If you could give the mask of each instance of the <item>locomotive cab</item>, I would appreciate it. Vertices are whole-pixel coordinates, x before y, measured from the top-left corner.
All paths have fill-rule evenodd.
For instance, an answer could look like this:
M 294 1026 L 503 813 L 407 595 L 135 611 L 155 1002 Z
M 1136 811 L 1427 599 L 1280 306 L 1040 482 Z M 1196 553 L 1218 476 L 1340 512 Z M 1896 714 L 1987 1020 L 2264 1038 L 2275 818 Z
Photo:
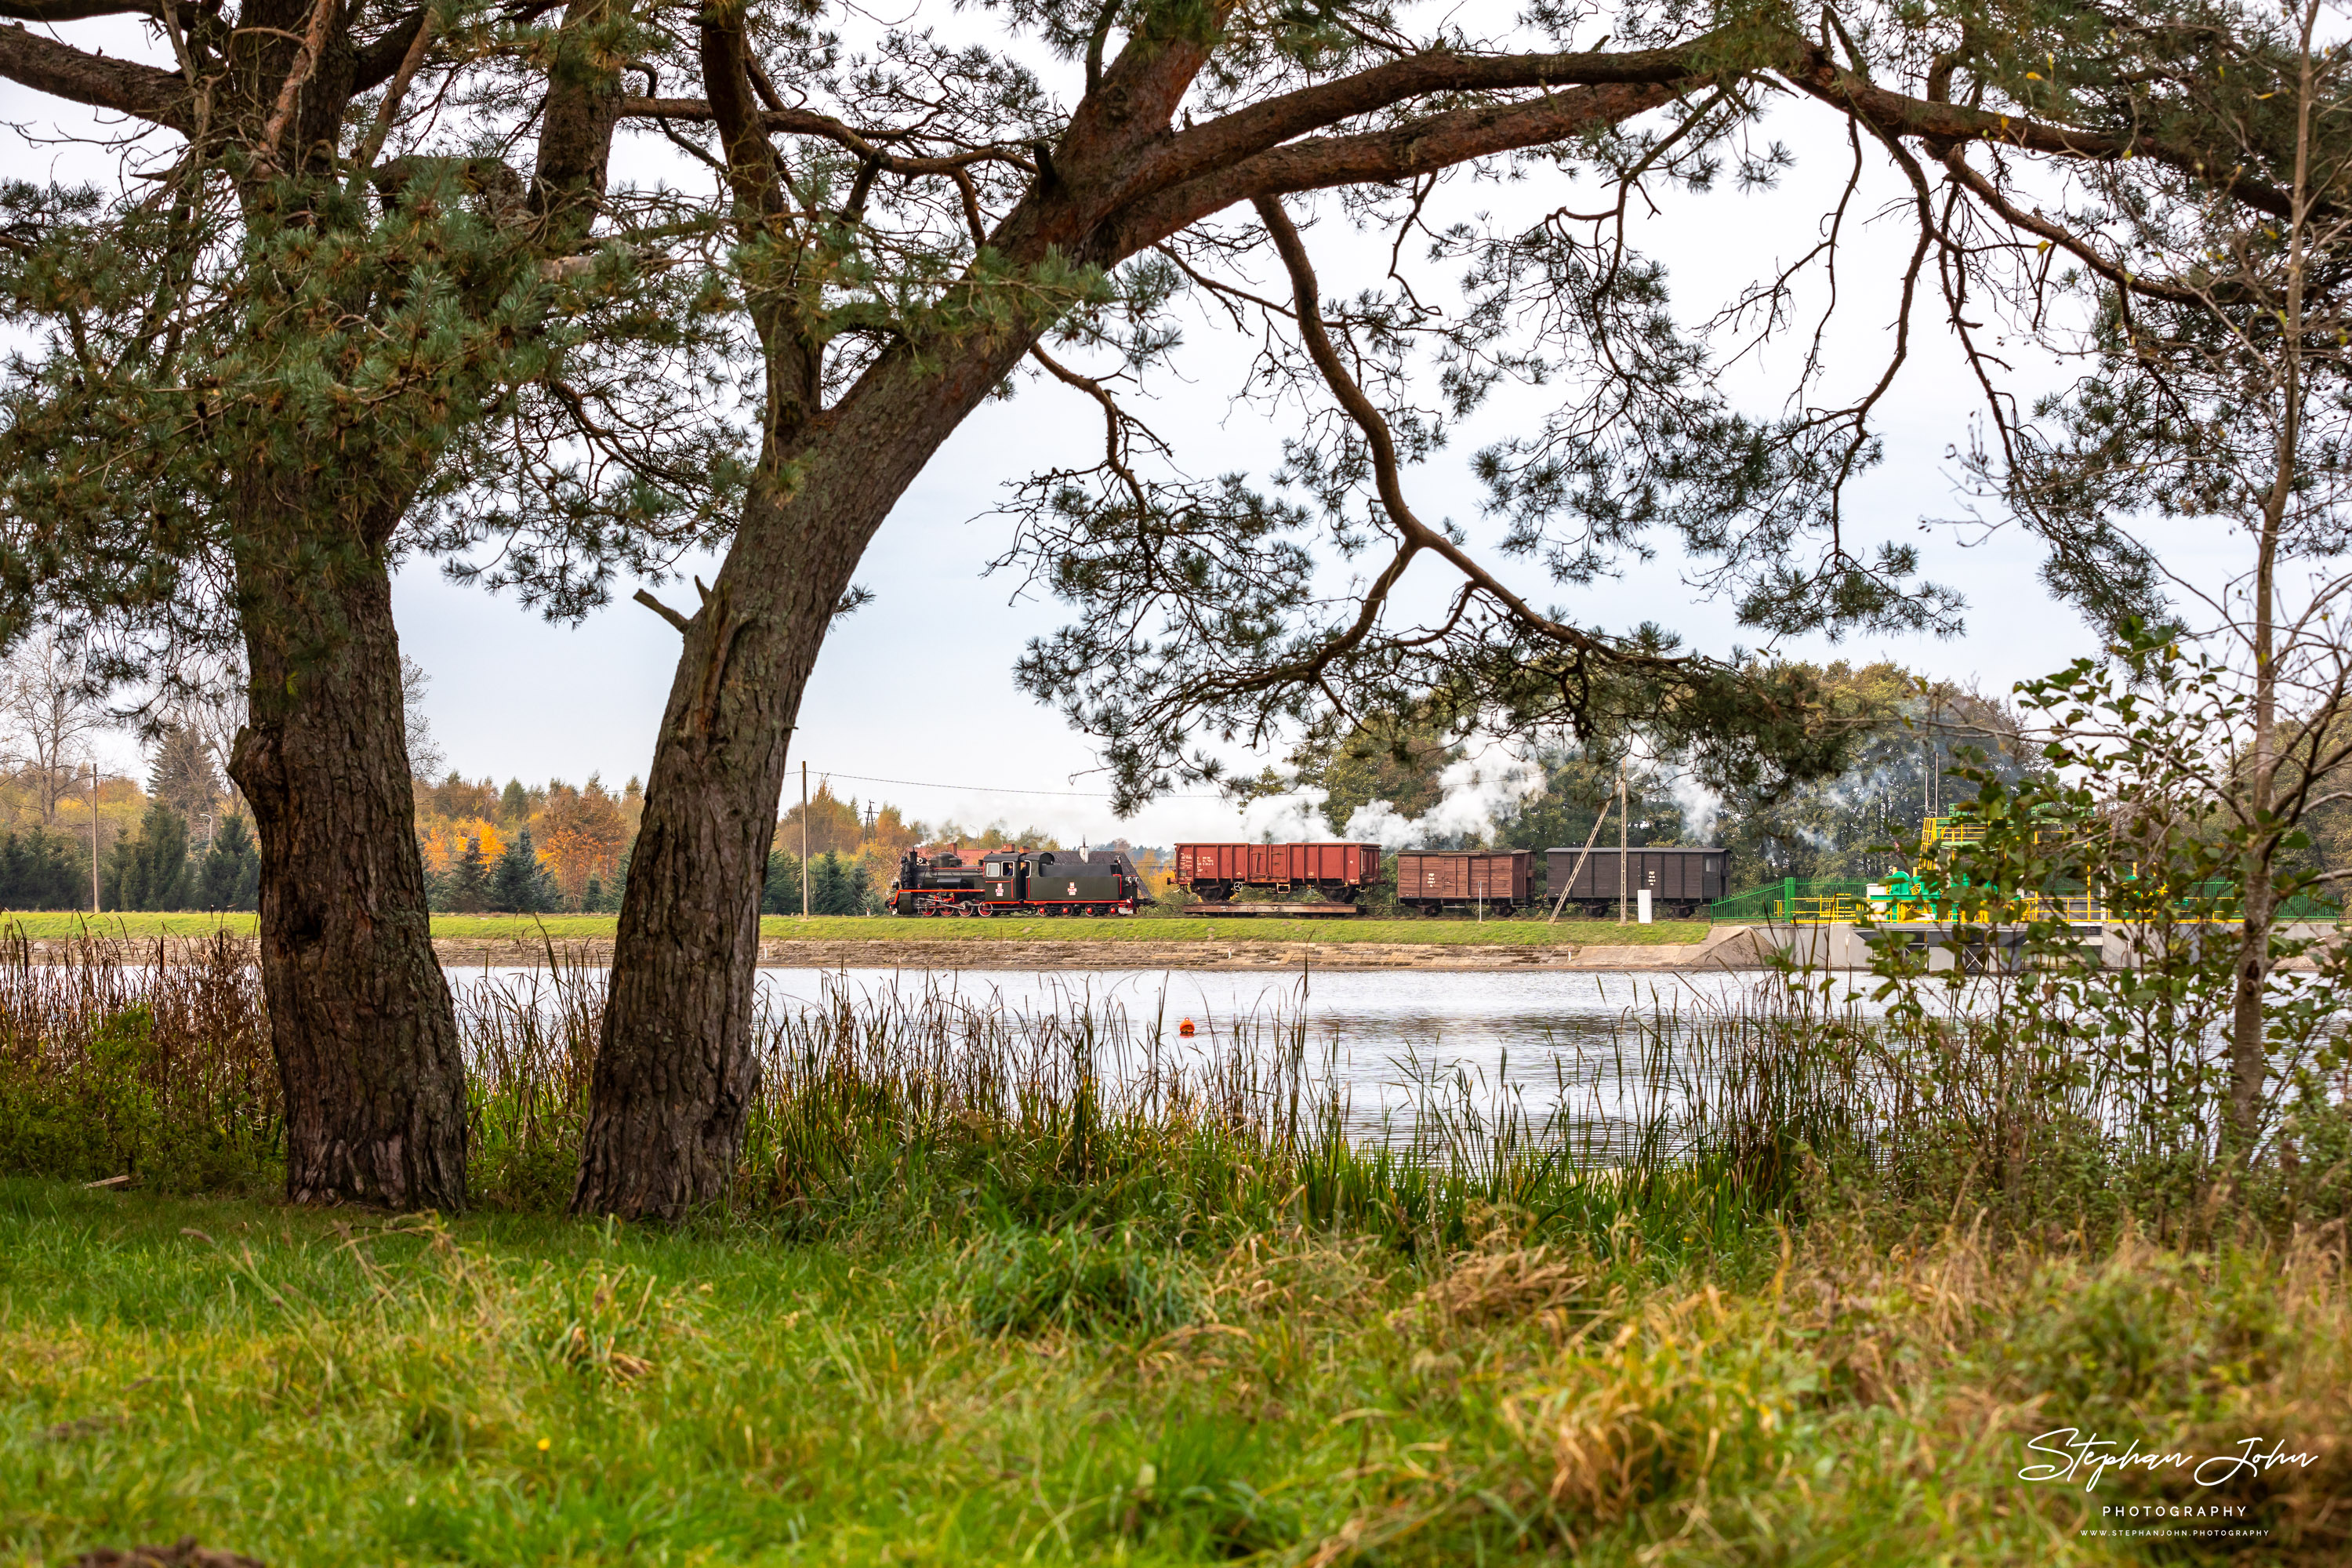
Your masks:
M 1123 850 L 1034 850 L 1010 847 L 983 851 L 969 860 L 953 847 L 926 858 L 918 849 L 906 852 L 891 893 L 892 908 L 901 915 L 955 915 L 1029 914 L 1096 916 L 1134 913 L 1139 904 L 1151 901 L 1131 858 Z

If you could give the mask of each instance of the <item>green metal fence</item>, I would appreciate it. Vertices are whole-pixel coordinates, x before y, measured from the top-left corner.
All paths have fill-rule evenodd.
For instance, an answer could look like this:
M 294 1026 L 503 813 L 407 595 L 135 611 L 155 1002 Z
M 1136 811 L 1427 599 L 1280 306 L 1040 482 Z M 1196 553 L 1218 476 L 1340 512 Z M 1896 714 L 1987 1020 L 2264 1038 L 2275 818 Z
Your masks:
M 1866 879 L 1787 878 L 1732 895 L 1709 906 L 1711 920 L 1727 924 L 1817 920 L 1840 901 L 1863 902 L 1870 884 Z M 2208 881 L 2191 888 L 2183 905 L 2203 918 L 2232 918 L 2226 906 L 2236 899 L 2235 884 Z M 2285 900 L 2278 912 L 2279 918 L 2293 921 L 2337 921 L 2345 916 L 2341 902 L 2307 894 Z
M 1802 902 L 1836 898 L 1861 899 L 1866 895 L 1867 881 L 1857 879 L 1822 879 L 1786 878 L 1732 896 L 1709 905 L 1712 921 L 1727 923 L 1756 923 L 1789 920 L 1790 911 Z

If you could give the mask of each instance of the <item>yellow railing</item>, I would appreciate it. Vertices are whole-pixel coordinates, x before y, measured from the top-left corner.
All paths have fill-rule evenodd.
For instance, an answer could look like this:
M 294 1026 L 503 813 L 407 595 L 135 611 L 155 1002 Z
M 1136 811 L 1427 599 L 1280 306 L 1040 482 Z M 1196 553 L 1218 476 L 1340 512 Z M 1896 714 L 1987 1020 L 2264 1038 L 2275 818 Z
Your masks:
M 2110 918 L 2102 901 L 2087 895 L 2032 895 L 2020 900 L 2003 901 L 1997 910 L 1973 906 L 1963 914 L 1958 908 L 1888 897 L 1859 898 L 1843 895 L 1798 900 L 1780 907 L 1780 918 L 1798 925 L 1930 923 L 2021 924 L 2050 920 L 2076 923 L 2104 923 Z
M 2035 895 L 1992 903 L 1973 900 L 1963 905 L 1882 897 L 1830 896 L 1774 902 L 1772 919 L 1800 925 L 1864 924 L 2021 925 L 2048 920 L 2074 924 L 2135 924 L 2156 919 L 2146 910 L 2114 910 L 2094 895 Z M 2235 923 L 2242 914 L 2223 905 L 2199 914 L 2178 910 L 2168 918 L 2175 924 Z
M 1987 826 L 1979 820 L 1946 816 L 1927 818 L 1922 825 L 1922 848 L 1930 849 L 1940 845 L 1956 845 L 1982 842 Z M 2038 844 L 2062 843 L 2072 836 L 2069 829 L 2053 826 L 2033 828 L 2033 839 Z

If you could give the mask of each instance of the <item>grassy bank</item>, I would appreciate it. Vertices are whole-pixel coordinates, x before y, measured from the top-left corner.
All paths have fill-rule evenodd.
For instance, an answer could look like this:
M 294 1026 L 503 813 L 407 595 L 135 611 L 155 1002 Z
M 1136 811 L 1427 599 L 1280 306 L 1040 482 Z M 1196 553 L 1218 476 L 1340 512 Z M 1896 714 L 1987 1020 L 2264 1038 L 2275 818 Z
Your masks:
M 0 1184 L 0 1552 L 30 1563 L 185 1534 L 272 1563 L 576 1562 L 828 1563 L 1577 1561 L 1580 1563 L 2341 1562 L 2352 1467 L 2352 1331 L 2337 1255 L 2320 1247 L 1988 1251 L 1964 1235 L 1926 1234 L 1890 1252 L 1833 1221 L 1788 1241 L 1767 1231 L 1706 1260 L 1528 1244 L 1507 1215 L 1477 1243 L 1420 1261 L 1349 1236 L 1276 1227 L 1190 1248 L 1108 1230 L 883 1231 L 800 1244 L 742 1222 L 675 1235 L 512 1215 L 451 1222 L 293 1212 L 264 1202 L 177 1200 L 18 1180 Z M 2018 1480 L 2028 1437 L 2064 1426 L 2212 1454 L 2259 1433 L 2315 1461 L 2209 1489 L 2169 1474 L 2041 1486 Z M 2103 1505 L 2242 1506 L 2248 1536 L 2201 1542 L 2107 1536 Z
M 1621 925 L 1613 921 L 1517 921 L 1199 918 L 971 920 L 773 916 L 761 921 L 764 939 L 822 942 L 1285 942 L 1457 944 L 1526 946 L 1684 943 L 1703 941 L 1709 928 L 1704 921 L 1678 921 Z M 255 915 L 126 912 L 93 918 L 71 913 L 38 912 L 0 915 L 0 921 L 33 940 L 58 940 L 92 933 L 129 939 L 207 935 L 217 930 L 244 937 L 255 933 Z M 542 934 L 559 941 L 611 940 L 618 919 L 612 915 L 496 916 L 436 915 L 431 925 L 436 938 L 537 942 Z
M 677 1230 L 567 1221 L 602 977 L 583 968 L 464 983 L 474 1213 L 454 1218 L 289 1210 L 276 1203 L 282 1118 L 254 974 L 230 943 L 192 962 L 98 944 L 51 965 L 0 959 L 0 1560 L 63 1565 L 83 1551 L 190 1536 L 268 1563 L 1141 1562 L 1742 1563 L 2343 1563 L 2352 1542 L 2352 1309 L 2344 1260 L 2352 1146 L 2339 1096 L 2291 1123 L 2298 1157 L 2215 1184 L 2137 1134 L 2111 1084 L 2031 1077 L 1999 1030 L 1859 1017 L 1795 987 L 1734 1012 L 1630 1015 L 1617 1041 L 1566 1058 L 1549 1109 L 1440 1072 L 1386 1129 L 1365 1124 L 1297 1022 L 1268 1014 L 1180 1043 L 1155 1019 L 1076 1003 L 1035 1015 L 919 987 L 763 1013 L 754 1033 L 761 1073 L 730 1198 Z M 2201 1483 L 2185 1468 L 2021 1479 L 2055 1432 L 2228 1462 L 2250 1440 L 2290 1461 Z M 2186 1508 L 2249 1534 L 2183 1537 L 2104 1510 Z

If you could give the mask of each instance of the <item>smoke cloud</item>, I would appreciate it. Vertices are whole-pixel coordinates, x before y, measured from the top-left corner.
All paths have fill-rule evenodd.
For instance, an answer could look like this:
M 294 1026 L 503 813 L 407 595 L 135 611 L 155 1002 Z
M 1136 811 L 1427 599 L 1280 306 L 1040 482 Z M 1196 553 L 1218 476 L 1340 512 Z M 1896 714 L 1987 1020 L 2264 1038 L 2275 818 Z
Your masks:
M 1721 796 L 1700 782 L 1689 772 L 1676 768 L 1668 778 L 1668 787 L 1672 797 L 1681 811 L 1688 841 L 1702 844 L 1711 841 L 1723 805 Z
M 1498 816 L 1542 792 L 1547 781 L 1543 768 L 1528 759 L 1503 756 L 1456 761 L 1440 773 L 1441 799 L 1419 817 L 1406 816 L 1392 802 L 1378 799 L 1354 810 L 1340 833 L 1331 834 L 1322 810 L 1329 792 L 1312 786 L 1249 802 L 1243 811 L 1244 832 L 1252 839 L 1375 842 L 1392 851 L 1461 837 L 1484 837 L 1492 835 Z
M 1249 840 L 1282 842 L 1318 841 L 1332 838 L 1321 808 L 1328 797 L 1328 791 L 1309 785 L 1283 795 L 1259 797 L 1245 804 L 1242 812 L 1243 836 Z

